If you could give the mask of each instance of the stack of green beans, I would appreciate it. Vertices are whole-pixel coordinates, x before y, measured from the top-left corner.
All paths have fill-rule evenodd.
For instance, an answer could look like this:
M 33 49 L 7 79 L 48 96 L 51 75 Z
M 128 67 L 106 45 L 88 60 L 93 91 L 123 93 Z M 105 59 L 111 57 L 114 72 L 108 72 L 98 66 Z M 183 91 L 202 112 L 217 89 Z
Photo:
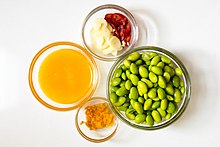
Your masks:
M 131 120 L 138 124 L 145 123 L 152 127 L 155 123 L 159 123 L 166 120 L 169 120 L 173 114 L 175 114 L 178 110 L 178 105 L 182 100 L 182 96 L 185 91 L 183 82 L 181 79 L 182 71 L 179 67 L 175 67 L 168 56 L 160 55 L 154 52 L 145 52 L 141 53 L 137 52 L 133 52 L 127 59 L 125 59 L 122 65 L 114 71 L 112 79 L 110 82 L 110 100 L 113 105 L 120 111 L 124 111 L 127 118 Z

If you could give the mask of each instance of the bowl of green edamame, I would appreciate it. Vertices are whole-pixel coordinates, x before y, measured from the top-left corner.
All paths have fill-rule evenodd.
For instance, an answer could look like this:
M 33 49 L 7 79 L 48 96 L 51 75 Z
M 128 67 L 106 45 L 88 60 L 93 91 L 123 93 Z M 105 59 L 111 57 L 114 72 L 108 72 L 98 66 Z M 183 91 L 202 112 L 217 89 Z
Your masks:
M 191 93 L 191 84 L 189 75 L 183 63 L 172 53 L 162 48 L 151 46 L 143 46 L 131 50 L 118 59 L 112 67 L 108 76 L 107 85 L 107 95 L 110 107 L 119 119 L 132 127 L 144 130 L 154 130 L 163 128 L 170 125 L 179 118 L 186 108 L 189 102 Z

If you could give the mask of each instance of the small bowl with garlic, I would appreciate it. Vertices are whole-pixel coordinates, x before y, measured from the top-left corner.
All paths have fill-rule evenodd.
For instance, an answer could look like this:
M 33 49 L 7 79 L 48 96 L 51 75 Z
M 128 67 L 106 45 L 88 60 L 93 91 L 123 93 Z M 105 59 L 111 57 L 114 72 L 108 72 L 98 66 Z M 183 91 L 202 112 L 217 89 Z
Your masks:
M 132 48 L 136 44 L 138 37 L 138 26 L 133 16 L 129 11 L 122 7 L 117 5 L 109 4 L 105 4 L 107 5 L 102 5 L 97 7 L 90 12 L 85 19 L 83 24 L 82 31 L 83 46 L 96 58 L 105 61 L 114 61 Z

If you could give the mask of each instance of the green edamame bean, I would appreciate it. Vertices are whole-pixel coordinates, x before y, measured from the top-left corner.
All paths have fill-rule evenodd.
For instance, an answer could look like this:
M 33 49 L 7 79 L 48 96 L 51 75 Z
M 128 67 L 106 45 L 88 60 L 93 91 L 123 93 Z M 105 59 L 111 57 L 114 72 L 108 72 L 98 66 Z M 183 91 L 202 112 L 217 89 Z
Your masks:
M 160 123 L 161 121 L 162 120 L 160 115 L 158 111 L 157 110 L 153 110 L 152 112 L 152 116 L 155 122 Z
M 151 82 L 156 83 L 157 83 L 157 79 L 158 80 L 156 75 L 152 72 L 149 73 L 149 78 Z
M 156 98 L 157 94 L 157 89 L 155 88 L 151 88 L 148 93 L 148 97 L 151 98 Z
M 163 75 L 166 80 L 166 82 L 169 82 L 170 80 L 170 74 L 168 72 L 164 72 Z
M 143 96 L 143 94 L 146 94 L 148 90 L 147 86 L 143 81 L 139 81 L 137 87 L 138 91 L 140 96 Z
M 164 77 L 160 76 L 158 78 L 158 85 L 162 88 L 166 88 L 166 79 L 165 81 Z
M 143 78 L 140 80 L 146 83 L 148 88 L 152 88 L 154 86 L 152 82 L 150 80 Z
M 182 73 L 182 69 L 178 68 L 175 68 L 175 73 L 177 76 L 181 76 L 183 72 Z
M 127 69 L 127 68 L 124 64 L 122 65 L 121 66 L 122 71 L 126 71 Z
M 119 88 L 120 87 L 110 86 L 110 91 L 112 92 L 116 92 Z
M 110 93 L 110 100 L 113 104 L 117 102 L 118 101 L 118 97 L 115 92 L 111 92 L 113 93 Z
M 158 97 L 151 99 L 154 101 L 159 101 L 161 99 Z
M 143 112 L 143 107 L 141 103 L 140 102 L 135 102 L 134 105 L 133 109 L 134 108 L 137 112 L 138 114 L 142 114 Z
M 139 102 L 142 104 L 144 104 L 145 100 L 143 97 L 139 97 L 138 99 L 138 103 Z
M 173 75 L 174 77 L 175 73 L 174 69 L 167 65 L 164 66 L 164 71 L 169 73 L 171 78 Z
M 154 57 L 158 55 L 158 54 L 154 52 L 150 52 L 149 55 L 149 56 L 153 58 Z
M 113 78 L 111 84 L 112 86 L 116 86 L 120 84 L 121 82 L 121 78 Z
M 134 119 L 135 123 L 139 124 L 144 122 L 146 119 L 146 115 L 144 114 L 139 114 L 135 117 L 135 121 Z
M 152 111 L 153 110 L 147 110 L 146 113 L 147 115 L 151 115 Z
M 124 72 L 121 74 L 121 78 L 124 80 L 128 79 L 127 78 L 126 74 Z
M 124 103 L 123 105 L 118 107 L 119 110 L 122 111 L 126 111 L 128 108 L 130 104 L 128 103 Z
M 145 62 L 146 64 L 146 65 L 150 66 L 151 61 L 149 60 Z
M 147 99 L 144 104 L 144 110 L 149 110 L 151 107 L 153 101 L 151 100 L 153 99 Z
M 144 94 L 144 98 L 145 100 L 149 97 L 148 96 L 147 94 Z
M 170 67 L 174 69 L 174 65 L 171 63 L 167 65 L 171 66 Z M 175 72 L 175 71 L 174 70 L 174 72 Z
M 166 114 L 166 111 L 161 109 L 162 108 L 157 108 L 157 110 L 160 114 L 162 118 L 165 118 Z
M 161 59 L 163 62 L 168 64 L 171 63 L 171 60 L 167 57 L 163 55 L 161 55 Z
M 183 87 L 184 86 L 184 82 L 180 79 L 180 86 Z
M 157 90 L 157 94 L 160 99 L 164 99 L 166 95 L 166 93 L 162 88 L 158 88 Z
M 130 70 L 132 74 L 138 74 L 138 69 L 136 64 L 132 63 L 131 62 Z
M 168 95 L 166 97 L 169 101 L 173 101 L 174 99 L 172 96 Z
M 139 73 L 141 77 L 146 78 L 148 77 L 148 72 L 147 68 L 143 67 L 145 66 L 140 66 L 139 69 Z
M 129 70 L 125 70 L 127 71 L 125 72 L 128 79 L 130 79 L 130 74 L 131 74 Z
M 135 99 L 132 99 L 131 98 L 130 103 L 132 107 L 133 109 L 134 107 L 134 103 L 137 101 Z
M 136 87 L 132 87 L 130 90 L 129 97 L 131 99 L 138 99 L 138 91 Z
M 142 52 L 142 61 L 143 59 L 146 63 L 146 61 L 151 61 L 149 60 L 153 57 L 151 56 L 150 56 L 148 52 L 144 52 L 143 54 Z
M 165 120 L 169 120 L 171 118 L 172 114 L 168 113 L 167 115 L 166 113 Z
M 120 83 L 120 87 L 126 86 L 125 85 L 125 81 L 123 81 Z
M 160 61 L 162 62 L 160 62 L 155 66 L 161 67 L 159 68 L 163 69 L 165 65 L 164 62 Z
M 167 108 L 166 112 L 167 111 L 169 113 L 174 113 L 175 112 L 175 108 L 176 108 L 174 104 L 175 103 L 169 102 Z
M 121 76 L 122 72 L 122 68 L 119 68 L 115 70 L 114 75 L 115 78 L 119 78 Z
M 125 113 L 127 117 L 131 120 L 134 120 L 135 119 L 135 115 L 133 114 L 134 110 L 133 108 L 128 108 Z
M 129 68 L 131 64 L 131 61 L 127 60 L 124 60 L 124 64 L 126 68 Z
M 139 59 L 140 55 L 138 52 L 134 52 L 126 59 L 132 61 L 137 61 L 135 60 Z
M 156 109 L 156 108 L 160 107 L 160 103 L 162 103 L 160 101 L 157 101 L 153 102 L 153 103 L 151 107 L 152 109 Z
M 177 88 L 179 87 L 180 83 L 180 78 L 179 77 L 175 75 L 172 79 L 173 86 Z
M 147 115 L 146 120 L 146 121 L 149 126 L 153 126 L 154 125 L 154 121 L 151 115 Z
M 174 93 L 174 89 L 172 85 L 168 83 L 165 89 L 165 90 L 168 94 L 173 95 Z
M 137 86 L 138 84 L 139 78 L 135 75 L 134 74 L 130 74 L 130 79 L 133 85 Z
M 126 101 L 126 98 L 124 97 L 119 97 L 117 102 L 115 103 L 113 103 L 113 105 L 118 107 L 119 106 L 123 105 Z
M 130 80 L 127 80 L 125 83 L 125 88 L 128 90 L 130 90 L 132 86 L 132 84 Z
M 142 65 L 143 63 L 144 62 L 140 59 L 136 61 L 135 64 L 138 65 Z
M 181 95 L 181 93 L 179 89 L 175 88 L 174 93 L 174 100 L 177 104 L 178 103 L 182 100 Z
M 166 110 L 168 105 L 168 100 L 166 99 L 162 99 L 161 102 L 160 107 L 162 110 Z
M 151 69 L 151 71 L 157 75 L 162 75 L 163 73 L 162 69 L 160 67 L 156 66 L 152 66 Z
M 153 59 L 151 61 L 151 65 L 157 65 L 158 64 L 160 60 L 160 56 L 156 55 L 158 56 L 153 57 Z
M 123 86 L 119 88 L 116 92 L 117 95 L 119 96 L 123 96 L 129 93 L 129 91 Z

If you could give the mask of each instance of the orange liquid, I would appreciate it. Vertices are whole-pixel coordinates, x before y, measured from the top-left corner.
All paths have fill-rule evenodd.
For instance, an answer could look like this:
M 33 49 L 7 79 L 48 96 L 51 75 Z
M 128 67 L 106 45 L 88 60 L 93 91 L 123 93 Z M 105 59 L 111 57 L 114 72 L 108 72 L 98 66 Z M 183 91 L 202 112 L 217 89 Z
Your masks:
M 91 70 L 91 66 L 89 62 L 84 55 L 83 55 L 77 51 L 76 51 L 69 49 L 62 49 L 53 52 L 46 57 L 42 63 L 40 67 L 38 78 L 39 78 L 40 87 L 47 97 L 54 101 L 58 103 L 64 104 L 68 104 L 73 103 L 79 100 L 89 91 L 91 84 L 92 74 Z

